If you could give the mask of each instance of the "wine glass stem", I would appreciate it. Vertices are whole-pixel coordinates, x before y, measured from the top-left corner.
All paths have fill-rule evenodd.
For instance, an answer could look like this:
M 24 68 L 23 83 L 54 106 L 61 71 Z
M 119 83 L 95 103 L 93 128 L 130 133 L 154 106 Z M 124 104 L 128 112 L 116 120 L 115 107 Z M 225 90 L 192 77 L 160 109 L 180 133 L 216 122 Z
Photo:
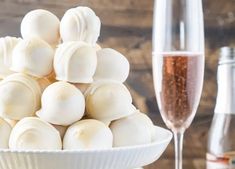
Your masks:
M 182 169 L 182 155 L 183 145 L 183 141 L 184 131 L 173 131 L 174 135 L 175 152 L 175 169 Z

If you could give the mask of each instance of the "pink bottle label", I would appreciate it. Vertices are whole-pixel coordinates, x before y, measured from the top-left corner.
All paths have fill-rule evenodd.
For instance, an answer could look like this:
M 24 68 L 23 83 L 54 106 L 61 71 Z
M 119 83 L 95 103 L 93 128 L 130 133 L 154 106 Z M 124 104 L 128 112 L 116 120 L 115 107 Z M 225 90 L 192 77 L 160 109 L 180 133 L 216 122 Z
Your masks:
M 207 169 L 235 169 L 235 152 L 228 152 L 221 155 L 217 156 L 207 153 Z

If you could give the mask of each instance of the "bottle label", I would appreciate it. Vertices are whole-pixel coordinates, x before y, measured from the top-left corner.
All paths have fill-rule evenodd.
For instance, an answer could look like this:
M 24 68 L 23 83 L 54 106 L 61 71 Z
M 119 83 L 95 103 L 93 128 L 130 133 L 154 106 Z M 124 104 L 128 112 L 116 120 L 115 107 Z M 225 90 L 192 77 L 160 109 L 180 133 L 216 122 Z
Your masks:
M 230 114 L 235 115 L 235 111 L 229 111 L 231 112 L 227 111 L 222 110 L 224 109 L 219 110 L 217 109 L 219 108 L 215 109 L 214 113 L 217 114 L 228 114 L 229 115 Z
M 222 155 L 216 156 L 212 154 L 207 153 L 207 169 L 235 169 L 235 152 L 227 152 Z
M 215 113 L 224 114 L 235 114 L 235 87 L 234 89 L 235 83 L 235 76 L 234 78 L 235 72 L 235 68 L 234 64 L 222 64 L 224 65 L 219 65 L 218 70 L 217 76 L 218 86 L 218 91 L 217 96 L 215 109 Z

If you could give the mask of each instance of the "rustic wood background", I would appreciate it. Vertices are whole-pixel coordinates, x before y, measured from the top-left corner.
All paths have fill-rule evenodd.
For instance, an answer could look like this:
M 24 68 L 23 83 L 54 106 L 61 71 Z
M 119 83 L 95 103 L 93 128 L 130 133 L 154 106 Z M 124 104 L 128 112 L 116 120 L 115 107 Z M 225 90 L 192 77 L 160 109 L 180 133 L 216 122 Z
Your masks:
M 154 94 L 151 67 L 151 40 L 152 30 L 153 0 L 0 0 L 0 36 L 4 36 L 8 35 L 15 36 L 20 36 L 20 23 L 24 15 L 32 9 L 43 8 L 51 11 L 61 18 L 67 9 L 73 7 L 80 5 L 84 5 L 93 8 L 102 21 L 102 26 L 101 35 L 99 42 L 102 47 L 110 47 L 120 51 L 127 57 L 131 64 L 131 70 L 130 75 L 126 83 L 130 87 L 134 100 L 134 102 L 141 111 L 148 112 L 157 125 L 164 126 L 158 110 Z M 218 53 L 218 49 L 222 46 L 235 46 L 235 0 L 203 0 L 204 6 L 206 41 L 206 64 L 204 88 L 198 112 L 196 117 L 192 125 L 185 135 L 184 150 L 184 167 L 192 169 L 196 168 L 198 169 L 205 168 L 205 159 L 207 136 L 208 130 L 213 113 L 217 91 L 216 76 Z M 173 168 L 173 161 L 174 157 L 173 150 L 173 144 L 170 144 L 167 150 L 161 158 L 161 159 L 146 168 L 148 169 L 165 168 Z M 194 144 L 189 144 L 193 141 Z

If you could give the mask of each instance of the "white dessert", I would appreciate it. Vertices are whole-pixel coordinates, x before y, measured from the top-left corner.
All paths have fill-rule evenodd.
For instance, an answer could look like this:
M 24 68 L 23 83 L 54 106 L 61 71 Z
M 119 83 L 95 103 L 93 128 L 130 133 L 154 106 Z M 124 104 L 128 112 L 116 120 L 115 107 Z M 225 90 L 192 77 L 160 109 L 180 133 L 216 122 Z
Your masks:
M 104 48 L 97 51 L 97 68 L 94 76 L 94 80 L 102 80 L 107 79 L 116 80 L 122 82 L 124 82 L 127 78 L 129 74 L 130 66 L 128 61 L 125 56 L 113 49 L 109 48 Z
M 41 102 L 41 108 L 36 114 L 42 119 L 52 124 L 67 126 L 79 120 L 83 117 L 85 109 L 85 100 L 83 95 L 80 90 L 75 87 L 75 86 L 70 84 L 66 82 L 55 82 L 47 87 L 44 91 L 42 95 Z
M 25 117 L 32 116 L 36 113 L 35 112 L 40 108 L 40 106 L 41 88 L 40 87 L 36 80 L 35 80 L 29 76 L 20 73 L 16 73 L 9 76 L 2 81 L 0 83 L 0 116 L 14 120 L 19 120 Z
M 138 112 L 135 113 L 131 115 L 112 122 L 110 126 L 111 129 L 114 137 L 114 147 L 129 146 L 145 144 L 151 143 L 153 135 L 153 124 L 150 118 L 146 115 L 142 113 Z
M 157 138 L 154 126 L 152 122 L 148 116 L 138 111 L 132 103 L 132 98 L 130 92 L 123 83 L 127 79 L 130 69 L 130 65 L 126 57 L 114 49 L 108 48 L 102 48 L 97 43 L 100 33 L 101 23 L 99 18 L 92 9 L 83 6 L 70 9 L 65 13 L 61 21 L 53 14 L 47 10 L 39 9 L 31 11 L 24 16 L 21 25 L 21 33 L 23 38 L 8 37 L 0 38 L 0 79 L 4 79 L 0 82 L 0 148 L 9 148 L 13 150 L 61 150 L 62 148 L 70 150 L 103 149 L 108 149 L 114 147 L 138 145 L 149 143 Z M 63 43 L 59 45 L 62 39 Z M 32 117 L 36 115 L 39 117 Z
M 51 125 L 48 123 L 36 117 L 28 117 L 19 121 L 16 125 L 12 130 L 9 141 L 9 148 L 15 150 L 58 150 L 62 149 L 62 143 L 59 132 Z
M 12 127 L 7 123 L 9 122 L 7 122 L 3 119 L 0 117 L 0 149 L 6 149 L 8 148 L 8 144 L 11 131 Z
M 72 8 L 67 11 L 64 15 L 61 20 L 60 27 L 60 32 L 63 42 L 74 41 L 83 41 L 91 44 L 94 45 L 98 39 L 100 32 L 101 23 L 99 17 L 95 14 L 93 10 L 87 7 L 83 7 L 79 6 L 81 7 Z
M 66 149 L 82 150 L 85 149 L 102 149 L 111 148 L 112 146 L 113 140 L 113 136 L 111 131 L 106 125 L 99 121 L 91 119 L 87 119 L 89 120 L 82 120 L 75 123 L 67 129 L 63 141 L 63 148 Z
M 30 38 L 32 39 L 23 40 L 18 43 L 13 51 L 12 60 L 11 70 L 16 71 L 14 72 L 19 72 L 31 75 L 37 77 L 43 77 L 48 75 L 52 72 L 53 68 L 53 65 L 54 51 L 51 46 L 44 41 L 40 39 L 34 38 Z
M 105 121 L 107 122 L 115 120 L 129 115 L 135 112 L 136 108 L 132 105 L 132 98 L 129 91 L 128 90 L 123 84 L 115 81 L 101 81 L 91 85 L 85 93 L 86 99 L 86 110 L 87 116 L 101 121 Z
M 52 13 L 46 10 L 40 9 L 35 10 L 31 11 L 25 15 L 21 23 L 21 34 L 24 39 L 39 38 L 43 39 L 45 41 L 54 47 L 55 46 L 59 43 L 60 39 L 59 28 L 60 22 L 58 18 Z
M 18 38 L 7 36 L 8 37 L 0 38 L 0 78 L 2 79 L 9 75 L 14 73 L 14 72 L 10 70 L 10 68 L 12 61 L 12 54 L 13 50 L 15 47 L 21 40 L 22 39 Z
M 93 80 L 93 76 L 95 72 L 97 63 L 97 59 L 96 50 L 90 45 L 84 42 L 68 42 L 60 45 L 56 51 L 54 61 L 54 70 L 56 75 L 56 79 L 59 80 L 66 81 L 74 83 L 91 83 Z

